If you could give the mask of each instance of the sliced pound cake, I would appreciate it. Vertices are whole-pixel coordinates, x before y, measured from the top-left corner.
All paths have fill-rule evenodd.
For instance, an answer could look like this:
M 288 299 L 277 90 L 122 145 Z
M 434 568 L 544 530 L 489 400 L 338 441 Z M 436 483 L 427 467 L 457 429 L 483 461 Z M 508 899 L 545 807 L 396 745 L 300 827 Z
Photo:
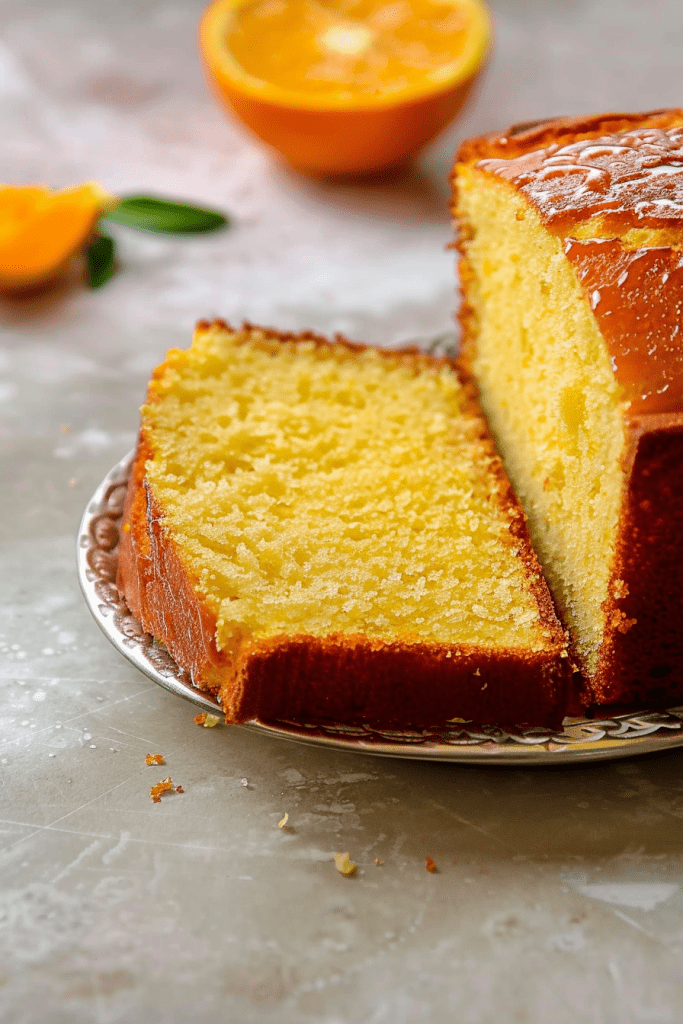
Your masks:
M 307 335 L 286 335 L 246 325 L 238 331 L 220 322 L 200 323 L 188 351 L 171 350 L 150 383 L 127 501 L 119 558 L 118 587 L 143 627 L 164 643 L 198 686 L 218 693 L 229 723 L 261 718 L 409 726 L 438 725 L 455 718 L 501 724 L 559 725 L 565 711 L 570 670 L 564 635 L 528 539 L 524 521 L 474 398 L 461 384 L 452 361 L 411 350 L 393 352 Z
M 454 173 L 454 210 L 459 232 L 464 372 L 473 379 L 503 462 L 528 518 L 528 528 L 562 619 L 572 638 L 572 654 L 582 673 L 584 703 L 631 704 L 682 699 L 683 687 L 683 344 L 683 110 L 638 114 L 610 114 L 518 126 L 505 133 L 470 140 L 461 147 Z

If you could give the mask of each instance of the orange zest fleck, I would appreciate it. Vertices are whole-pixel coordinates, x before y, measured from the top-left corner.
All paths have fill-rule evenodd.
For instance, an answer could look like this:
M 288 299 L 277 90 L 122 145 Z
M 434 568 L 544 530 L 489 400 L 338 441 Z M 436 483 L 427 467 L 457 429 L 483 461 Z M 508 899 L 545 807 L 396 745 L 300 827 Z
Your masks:
M 15 293 L 30 290 L 50 283 L 65 271 L 72 259 L 85 249 L 102 214 L 115 203 L 115 198 L 93 181 L 76 187 L 55 192 L 43 185 L 0 186 L 0 292 Z
M 145 758 L 145 764 L 149 766 L 156 765 L 163 765 L 165 762 L 163 755 L 159 754 L 154 754 L 148 753 Z
M 200 47 L 208 80 L 217 95 L 255 134 L 280 153 L 294 167 L 313 174 L 357 174 L 395 165 L 411 158 L 458 113 L 484 63 L 492 37 L 491 17 L 483 0 L 328 0 L 323 4 L 316 0 L 214 0 L 205 12 L 200 27 Z

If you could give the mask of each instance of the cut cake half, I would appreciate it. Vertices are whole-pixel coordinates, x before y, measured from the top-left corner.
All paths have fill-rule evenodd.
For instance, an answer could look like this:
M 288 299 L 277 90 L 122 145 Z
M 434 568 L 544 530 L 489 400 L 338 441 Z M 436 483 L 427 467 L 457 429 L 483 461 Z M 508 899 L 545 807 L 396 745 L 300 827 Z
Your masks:
M 461 385 L 453 361 L 408 350 L 393 352 L 307 335 L 285 335 L 247 325 L 236 331 L 219 321 L 199 324 L 190 349 L 170 351 L 150 383 L 124 517 L 117 585 L 144 628 L 164 643 L 198 686 L 219 694 L 228 722 L 277 719 L 411 726 L 440 725 L 454 718 L 501 724 L 559 725 L 565 711 L 570 670 L 565 638 L 527 536 L 525 524 L 473 396 Z
M 582 701 L 589 704 L 638 704 L 679 701 L 683 695 L 683 277 L 683 110 L 638 114 L 608 114 L 525 125 L 463 143 L 453 175 L 462 292 L 463 370 L 473 381 L 509 475 L 528 518 L 528 528 L 562 619 L 572 638 L 571 652 L 583 675 Z

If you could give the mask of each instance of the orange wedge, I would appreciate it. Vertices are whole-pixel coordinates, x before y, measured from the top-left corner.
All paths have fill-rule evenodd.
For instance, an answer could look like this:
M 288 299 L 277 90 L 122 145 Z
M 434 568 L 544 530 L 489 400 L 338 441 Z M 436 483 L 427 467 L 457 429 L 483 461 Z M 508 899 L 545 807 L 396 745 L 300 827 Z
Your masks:
M 492 39 L 492 21 L 483 0 L 213 0 L 200 22 L 199 44 L 209 82 L 218 96 L 255 134 L 276 150 L 296 169 L 319 175 L 356 174 L 384 169 L 408 160 L 440 132 L 459 111 L 484 63 Z
M 55 192 L 42 185 L 14 186 L 0 186 L 0 292 L 13 293 L 32 289 L 48 283 L 57 277 L 65 269 L 69 262 L 85 248 L 102 213 L 116 201 L 95 182 L 88 182 L 80 186 Z

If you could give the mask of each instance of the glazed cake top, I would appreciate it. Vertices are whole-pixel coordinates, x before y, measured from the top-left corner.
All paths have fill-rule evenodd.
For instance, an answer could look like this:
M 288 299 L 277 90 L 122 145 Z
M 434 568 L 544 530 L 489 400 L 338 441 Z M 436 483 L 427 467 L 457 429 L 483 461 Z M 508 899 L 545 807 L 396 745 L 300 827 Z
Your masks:
M 632 226 L 659 227 L 683 223 L 683 126 L 665 129 L 645 127 L 560 145 L 556 143 L 509 159 L 486 159 L 478 161 L 476 166 L 512 182 L 524 193 L 550 228 L 561 228 L 568 220 L 587 219 L 599 214 L 610 220 L 627 218 Z

